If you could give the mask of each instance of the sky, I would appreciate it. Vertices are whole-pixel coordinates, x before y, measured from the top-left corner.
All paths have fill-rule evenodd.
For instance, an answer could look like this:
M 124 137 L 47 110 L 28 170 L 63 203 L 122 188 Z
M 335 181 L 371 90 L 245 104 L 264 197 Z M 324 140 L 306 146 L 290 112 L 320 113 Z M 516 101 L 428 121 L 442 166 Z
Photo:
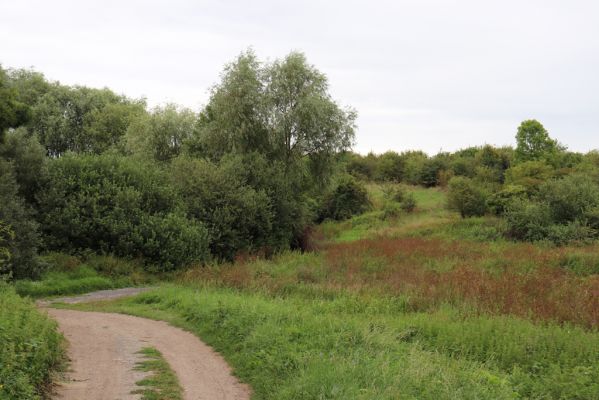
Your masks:
M 542 122 L 552 137 L 577 152 L 599 148 L 599 2 L 576 0 L 399 0 L 393 1 L 313 0 L 132 1 L 0 0 L 0 62 L 4 68 L 31 67 L 62 83 L 108 88 L 131 97 L 146 97 L 150 106 L 174 102 L 199 111 L 208 99 L 210 87 L 217 83 L 224 65 L 250 46 L 262 60 L 271 61 L 297 50 L 329 78 L 331 96 L 340 104 L 355 108 L 358 114 L 355 150 L 361 153 L 421 149 L 431 154 L 481 144 L 514 145 L 516 129 L 522 120 L 534 118 Z

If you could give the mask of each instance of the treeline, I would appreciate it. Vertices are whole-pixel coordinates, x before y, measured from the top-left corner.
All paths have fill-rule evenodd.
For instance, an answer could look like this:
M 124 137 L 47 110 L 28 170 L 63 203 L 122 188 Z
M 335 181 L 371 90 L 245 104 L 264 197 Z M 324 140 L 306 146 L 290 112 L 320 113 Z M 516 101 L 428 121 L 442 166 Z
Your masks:
M 501 217 L 504 232 L 507 237 L 518 240 L 535 241 L 545 240 L 558 244 L 596 239 L 599 235 L 599 152 L 594 151 L 584 154 L 570 151 L 550 137 L 543 125 L 535 120 L 527 120 L 520 125 L 516 134 L 517 146 L 497 148 L 489 145 L 468 148 L 451 153 L 440 153 L 431 157 L 422 152 L 386 153 L 380 155 L 370 154 L 363 156 L 351 153 L 343 157 L 346 170 L 357 178 L 381 182 L 402 182 L 414 185 L 446 187 L 448 192 L 448 207 L 459 212 L 463 218 L 490 214 Z
M 349 152 L 354 138 L 355 111 L 341 107 L 330 97 L 327 79 L 298 52 L 270 63 L 261 63 L 250 50 L 226 66 L 205 107 L 199 113 L 172 104 L 148 109 L 144 99 L 131 99 L 108 90 L 65 85 L 47 80 L 39 71 L 0 69 L 0 276 L 18 278 L 39 276 L 45 267 L 37 256 L 38 252 L 57 251 L 80 254 L 91 252 L 139 259 L 151 270 L 168 271 L 194 263 L 229 260 L 247 252 L 269 255 L 282 249 L 302 247 L 311 224 L 327 219 L 345 219 L 369 209 L 369 198 L 362 181 L 399 182 L 414 185 L 447 187 L 450 207 L 465 216 L 499 215 L 507 237 L 518 240 L 547 240 L 557 243 L 590 240 L 599 236 L 599 153 L 577 154 L 554 141 L 538 121 L 524 121 L 516 134 L 517 146 L 497 148 L 489 145 L 429 156 L 421 151 L 361 155 Z M 414 198 L 401 199 L 401 208 L 410 211 L 415 207 Z
M 232 259 L 240 253 L 259 253 L 267 255 L 282 249 L 301 246 L 305 230 L 319 217 L 322 200 L 330 190 L 338 154 L 350 148 L 354 137 L 355 112 L 339 106 L 330 96 L 326 77 L 306 61 L 300 52 L 271 63 L 262 63 L 248 50 L 226 67 L 220 81 L 212 89 L 208 104 L 198 113 L 172 104 L 148 110 L 144 99 L 131 99 L 106 89 L 94 89 L 51 82 L 38 72 L 27 70 L 0 70 L 0 276 L 19 278 L 39 276 L 45 268 L 36 255 L 40 251 L 60 251 L 72 253 L 98 252 L 143 260 L 149 270 L 167 271 L 193 263 Z

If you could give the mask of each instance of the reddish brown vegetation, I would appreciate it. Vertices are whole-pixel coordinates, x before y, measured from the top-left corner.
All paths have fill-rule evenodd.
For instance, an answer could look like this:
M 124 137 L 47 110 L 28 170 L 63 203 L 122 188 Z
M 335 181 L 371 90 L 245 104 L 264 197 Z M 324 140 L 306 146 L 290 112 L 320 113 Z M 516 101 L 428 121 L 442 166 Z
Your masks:
M 529 244 L 505 244 L 493 246 L 485 243 L 417 238 L 392 238 L 383 237 L 347 243 L 325 245 L 322 251 L 323 257 L 317 263 L 311 262 L 286 268 L 270 268 L 270 265 L 244 258 L 232 265 L 213 268 L 200 268 L 188 271 L 184 277 L 185 281 L 202 282 L 237 288 L 261 288 L 275 293 L 300 283 L 314 285 L 325 289 L 369 292 L 373 290 L 409 297 L 411 305 L 417 310 L 431 310 L 445 303 L 458 305 L 467 304 L 482 312 L 515 315 L 536 320 L 547 320 L 572 323 L 587 327 L 599 327 L 599 275 L 578 276 L 559 266 L 570 254 L 596 254 L 597 248 L 563 248 L 547 249 Z
M 358 284 L 384 287 L 393 292 L 410 295 L 417 306 L 426 308 L 448 302 L 453 304 L 466 303 L 473 304 L 482 311 L 503 314 L 511 314 L 529 318 L 574 323 L 589 327 L 599 327 L 599 275 L 583 278 L 555 266 L 567 249 L 545 250 L 529 245 L 511 245 L 499 254 L 494 254 L 486 244 L 410 238 L 394 239 L 382 238 L 377 240 L 363 240 L 353 243 L 333 245 L 328 248 L 326 264 L 337 279 L 344 277 L 347 284 L 354 287 Z M 384 268 L 374 273 L 364 274 L 365 267 L 375 257 L 383 258 Z M 482 260 L 497 259 L 501 270 L 486 269 L 480 265 Z M 446 260 L 447 270 L 435 270 L 429 266 L 433 260 Z M 532 263 L 535 267 L 529 271 L 523 270 L 521 263 Z

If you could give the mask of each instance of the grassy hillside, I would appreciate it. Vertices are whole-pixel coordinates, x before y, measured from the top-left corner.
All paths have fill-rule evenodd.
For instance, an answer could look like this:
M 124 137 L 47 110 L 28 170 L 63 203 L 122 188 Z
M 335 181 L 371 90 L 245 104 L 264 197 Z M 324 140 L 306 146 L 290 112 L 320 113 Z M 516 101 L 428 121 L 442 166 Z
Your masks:
M 313 233 L 311 245 L 317 250 L 309 253 L 288 252 L 269 260 L 240 259 L 228 266 L 199 267 L 182 274 L 178 283 L 132 299 L 110 304 L 79 306 L 137 314 L 170 321 L 194 331 L 225 356 L 242 379 L 253 386 L 255 399 L 504 399 L 599 399 L 599 281 L 597 273 L 599 258 L 596 245 L 569 247 L 515 243 L 502 239 L 500 221 L 489 217 L 464 220 L 444 209 L 444 193 L 436 189 L 412 189 L 419 205 L 413 213 L 386 213 L 389 204 L 378 185 L 369 187 L 374 210 L 344 222 L 326 222 Z

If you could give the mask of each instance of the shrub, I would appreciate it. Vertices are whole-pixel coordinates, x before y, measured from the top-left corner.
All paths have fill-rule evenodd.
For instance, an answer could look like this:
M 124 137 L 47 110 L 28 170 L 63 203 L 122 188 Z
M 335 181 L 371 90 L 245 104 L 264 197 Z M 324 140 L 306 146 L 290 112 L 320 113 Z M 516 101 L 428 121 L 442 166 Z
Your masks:
M 486 210 L 487 193 L 470 178 L 462 177 L 455 177 L 450 180 L 448 187 L 448 208 L 459 212 L 462 218 L 474 216 L 481 216 L 485 214 Z
M 523 186 L 515 185 L 506 185 L 505 187 L 497 192 L 493 193 L 489 198 L 487 202 L 489 209 L 496 215 L 502 215 L 515 200 L 520 199 L 527 199 L 527 194 L 526 190 Z
M 262 156 L 225 156 L 218 164 L 203 160 L 181 158 L 174 161 L 172 168 L 172 180 L 184 203 L 189 216 L 205 223 L 209 230 L 211 238 L 210 248 L 213 255 L 221 259 L 232 260 L 237 253 L 288 248 L 295 239 L 299 240 L 308 224 L 308 218 L 304 199 L 291 179 L 285 179 L 281 169 L 269 164 Z
M 51 374 L 60 366 L 63 360 L 63 339 L 57 330 L 56 323 L 38 311 L 33 304 L 17 296 L 13 288 L 0 282 L 0 399 L 40 399 L 43 387 L 49 382 Z
M 414 211 L 417 205 L 415 197 L 412 193 L 407 193 L 401 202 L 400 206 L 403 211 L 410 213 Z
M 386 202 L 383 208 L 381 216 L 383 220 L 393 219 L 398 217 L 400 214 L 402 209 L 400 204 L 396 202 Z
M 521 199 L 518 199 L 513 201 L 506 211 L 505 214 L 507 226 L 507 232 L 510 237 L 518 240 L 535 241 L 543 240 L 547 238 L 549 233 L 549 227 L 551 223 L 551 210 L 548 204 L 544 203 Z
M 545 182 L 540 188 L 540 192 L 539 196 L 546 201 L 551 209 L 553 221 L 561 224 L 584 219 L 585 215 L 590 215 L 595 208 L 599 206 L 599 186 L 589 177 L 582 175 L 570 175 L 562 179 Z
M 113 254 L 123 257 L 142 257 L 150 264 L 156 264 L 160 270 L 167 270 L 196 261 L 205 261 L 208 257 L 208 233 L 204 225 L 194 220 L 187 219 L 174 189 L 170 186 L 164 173 L 155 165 L 112 155 L 95 156 L 67 156 L 49 162 L 49 185 L 40 195 L 40 219 L 47 249 L 70 252 L 89 249 L 97 252 Z
M 342 220 L 350 218 L 354 215 L 358 215 L 368 210 L 371 205 L 366 188 L 351 177 L 343 177 L 335 188 L 325 199 L 321 214 L 321 219 L 327 219 Z
M 0 221 L 4 226 L 5 233 L 2 238 L 4 243 L 1 247 L 7 249 L 4 259 L 4 265 L 0 273 L 15 278 L 34 278 L 39 277 L 42 267 L 36 260 L 37 254 L 37 248 L 39 244 L 38 225 L 34 220 L 30 209 L 18 194 L 18 187 L 11 163 L 0 159 Z M 10 254 L 10 259 L 6 258 L 6 254 Z

